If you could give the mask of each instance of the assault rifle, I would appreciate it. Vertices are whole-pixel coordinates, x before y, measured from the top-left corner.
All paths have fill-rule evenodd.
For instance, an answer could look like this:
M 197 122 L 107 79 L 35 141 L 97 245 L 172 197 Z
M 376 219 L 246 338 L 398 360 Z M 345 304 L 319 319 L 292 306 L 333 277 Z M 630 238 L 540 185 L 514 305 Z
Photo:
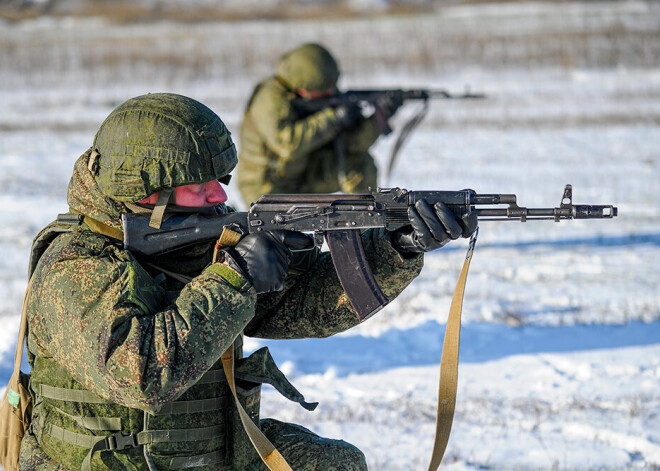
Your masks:
M 566 185 L 560 206 L 552 208 L 529 208 L 517 206 L 515 194 L 479 194 L 472 190 L 450 191 L 410 191 L 398 188 L 377 188 L 366 194 L 275 194 L 263 195 L 247 211 L 211 216 L 198 214 L 172 215 L 163 219 L 160 229 L 149 227 L 150 215 L 137 213 L 123 214 L 124 247 L 137 255 L 154 256 L 204 241 L 216 240 L 225 229 L 244 234 L 264 231 L 289 230 L 314 234 L 315 244 L 320 247 L 325 239 L 340 281 L 360 320 L 366 319 L 388 303 L 388 299 L 379 287 L 367 262 L 360 234 L 362 229 L 381 228 L 393 231 L 409 224 L 407 208 L 423 198 L 432 204 L 442 201 L 458 216 L 475 211 L 480 221 L 517 220 L 523 222 L 531 220 L 592 219 L 612 218 L 617 216 L 617 208 L 611 205 L 574 205 L 572 201 L 572 185 Z
M 471 93 L 468 88 L 463 94 L 453 94 L 441 89 L 358 89 L 339 92 L 332 95 L 313 99 L 303 98 L 298 98 L 293 101 L 294 108 L 304 117 L 330 107 L 335 108 L 344 105 L 357 105 L 363 110 L 372 110 L 381 133 L 388 136 L 392 131 L 387 118 L 379 106 L 380 101 L 390 98 L 404 103 L 408 101 L 417 101 L 422 102 L 422 106 L 403 126 L 392 149 L 388 164 L 386 177 L 390 175 L 399 151 L 414 129 L 423 119 L 428 111 L 428 100 L 433 99 L 483 99 L 486 95 L 479 93 Z M 343 180 L 342 169 L 344 156 L 342 142 L 336 142 L 340 170 L 339 181 Z
M 450 93 L 444 90 L 412 89 L 366 89 L 362 90 L 349 90 L 318 98 L 299 98 L 294 100 L 294 107 L 304 115 L 309 115 L 329 107 L 338 107 L 344 105 L 354 105 L 364 108 L 372 107 L 382 133 L 386 135 L 393 131 L 378 106 L 380 100 L 391 98 L 399 102 L 414 101 L 421 101 L 426 104 L 429 99 L 439 98 L 448 99 L 475 99 L 484 98 L 486 95 L 470 93 L 469 90 L 459 95 Z

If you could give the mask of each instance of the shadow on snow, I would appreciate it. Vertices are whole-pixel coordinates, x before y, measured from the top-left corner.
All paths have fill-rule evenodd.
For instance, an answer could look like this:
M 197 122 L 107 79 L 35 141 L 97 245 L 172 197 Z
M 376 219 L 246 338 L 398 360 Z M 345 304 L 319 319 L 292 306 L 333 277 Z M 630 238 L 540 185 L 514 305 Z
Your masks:
M 292 362 L 295 366 L 295 374 L 322 374 L 330 370 L 340 377 L 355 374 L 381 371 L 399 367 L 424 366 L 440 363 L 445 325 L 434 321 L 429 321 L 416 327 L 406 330 L 393 329 L 377 337 L 354 336 L 346 335 L 320 339 L 280 340 L 258 341 L 269 347 L 277 363 Z M 660 344 L 660 322 L 651 323 L 634 322 L 624 325 L 583 325 L 552 327 L 530 326 L 514 328 L 502 324 L 472 323 L 463 326 L 461 334 L 460 361 L 474 363 L 484 362 L 521 354 L 556 353 L 619 348 Z M 5 386 L 13 370 L 14 346 L 2 354 L 0 361 L 0 388 Z M 22 371 L 30 371 L 24 356 Z
M 323 374 L 331 368 L 337 376 L 381 371 L 399 367 L 422 366 L 440 363 L 445 325 L 431 320 L 414 328 L 403 331 L 394 329 L 378 337 L 348 336 L 337 336 L 325 339 L 279 340 L 262 342 L 268 346 L 279 365 L 290 360 L 294 365 L 296 374 Z M 552 327 L 530 326 L 515 328 L 500 324 L 480 323 L 470 323 L 462 328 L 460 352 L 461 362 L 479 363 L 521 354 L 574 352 L 660 344 L 660 323 L 633 322 L 625 325 L 583 325 Z

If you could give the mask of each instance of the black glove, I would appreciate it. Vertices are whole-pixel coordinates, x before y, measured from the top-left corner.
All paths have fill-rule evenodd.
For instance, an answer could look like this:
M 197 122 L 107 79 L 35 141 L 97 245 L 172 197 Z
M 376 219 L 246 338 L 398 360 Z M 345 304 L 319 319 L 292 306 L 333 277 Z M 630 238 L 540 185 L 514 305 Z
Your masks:
M 349 104 L 343 104 L 335 108 L 335 114 L 340 124 L 344 128 L 349 128 L 354 127 L 361 115 L 361 111 L 360 106 L 354 103 Z
M 313 247 L 313 240 L 308 236 L 299 232 L 281 230 L 277 231 L 250 234 L 242 238 L 236 246 L 223 251 L 224 259 L 232 268 L 245 276 L 258 293 L 279 291 L 283 288 L 291 258 L 291 250 L 307 250 Z
M 403 98 L 401 93 L 392 92 L 381 95 L 376 101 L 376 106 L 382 110 L 385 119 L 392 117 L 396 112 L 403 104 Z
M 439 202 L 432 206 L 425 200 L 421 199 L 412 206 L 408 207 L 408 217 L 410 224 L 391 233 L 390 237 L 392 244 L 397 251 L 403 254 L 412 254 L 432 251 L 446 245 L 449 241 L 462 237 L 470 237 L 477 227 L 478 223 L 476 212 L 466 214 L 461 218 L 457 218 L 445 203 Z

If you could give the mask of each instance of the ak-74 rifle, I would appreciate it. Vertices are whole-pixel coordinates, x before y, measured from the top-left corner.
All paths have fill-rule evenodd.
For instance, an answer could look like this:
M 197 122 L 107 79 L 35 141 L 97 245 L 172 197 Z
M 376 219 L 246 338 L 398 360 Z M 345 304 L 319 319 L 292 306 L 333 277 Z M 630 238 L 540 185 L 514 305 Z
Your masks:
M 293 101 L 294 108 L 304 117 L 330 107 L 334 108 L 345 105 L 353 105 L 358 106 L 363 110 L 372 110 L 381 133 L 386 136 L 392 132 L 388 119 L 379 106 L 380 100 L 391 99 L 403 103 L 407 101 L 417 101 L 422 102 L 422 106 L 417 111 L 403 126 L 392 149 L 387 167 L 386 178 L 390 175 L 395 163 L 396 157 L 406 140 L 427 114 L 428 110 L 428 103 L 430 99 L 452 99 L 456 100 L 485 98 L 485 94 L 477 93 L 471 93 L 468 88 L 463 94 L 453 94 L 443 89 L 357 89 L 338 92 L 332 95 L 316 98 L 298 98 Z M 339 139 L 335 144 L 339 164 L 340 182 L 344 177 L 344 162 L 345 158 L 342 144 Z
M 326 241 L 339 279 L 360 320 L 364 320 L 389 303 L 388 299 L 379 287 L 367 262 L 360 234 L 363 229 L 382 228 L 393 231 L 409 224 L 407 208 L 423 198 L 431 204 L 443 202 L 458 216 L 475 211 L 480 221 L 517 220 L 523 222 L 533 220 L 591 219 L 614 218 L 617 214 L 617 208 L 611 205 L 575 205 L 572 201 L 572 186 L 566 184 L 560 206 L 548 208 L 529 208 L 518 206 L 515 194 L 479 194 L 472 190 L 450 191 L 410 191 L 398 188 L 377 188 L 366 194 L 277 194 L 263 195 L 250 207 L 249 211 L 210 216 L 200 214 L 172 215 L 163 219 L 160 229 L 149 227 L 150 214 L 122 214 L 125 248 L 141 256 L 154 256 L 204 241 L 218 239 L 224 230 L 231 230 L 240 235 L 264 231 L 285 230 L 313 233 L 316 246 Z

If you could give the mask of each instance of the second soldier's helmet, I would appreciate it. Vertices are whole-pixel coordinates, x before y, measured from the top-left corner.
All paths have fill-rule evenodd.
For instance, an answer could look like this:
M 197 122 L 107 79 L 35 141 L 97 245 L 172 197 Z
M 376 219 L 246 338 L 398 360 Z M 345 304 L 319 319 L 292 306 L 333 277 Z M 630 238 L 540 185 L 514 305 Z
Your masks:
M 129 203 L 134 203 L 162 190 L 184 185 L 204 183 L 213 180 L 229 181 L 227 176 L 237 164 L 237 154 L 229 132 L 219 117 L 209 108 L 195 100 L 181 95 L 166 93 L 153 93 L 129 99 L 112 111 L 102 124 L 94 139 L 90 168 L 102 192 L 114 200 Z
M 291 90 L 304 89 L 310 91 L 323 91 L 335 88 L 340 73 L 337 63 L 329 51 L 319 44 L 309 43 L 303 45 L 284 54 L 278 63 L 277 76 L 284 81 Z

